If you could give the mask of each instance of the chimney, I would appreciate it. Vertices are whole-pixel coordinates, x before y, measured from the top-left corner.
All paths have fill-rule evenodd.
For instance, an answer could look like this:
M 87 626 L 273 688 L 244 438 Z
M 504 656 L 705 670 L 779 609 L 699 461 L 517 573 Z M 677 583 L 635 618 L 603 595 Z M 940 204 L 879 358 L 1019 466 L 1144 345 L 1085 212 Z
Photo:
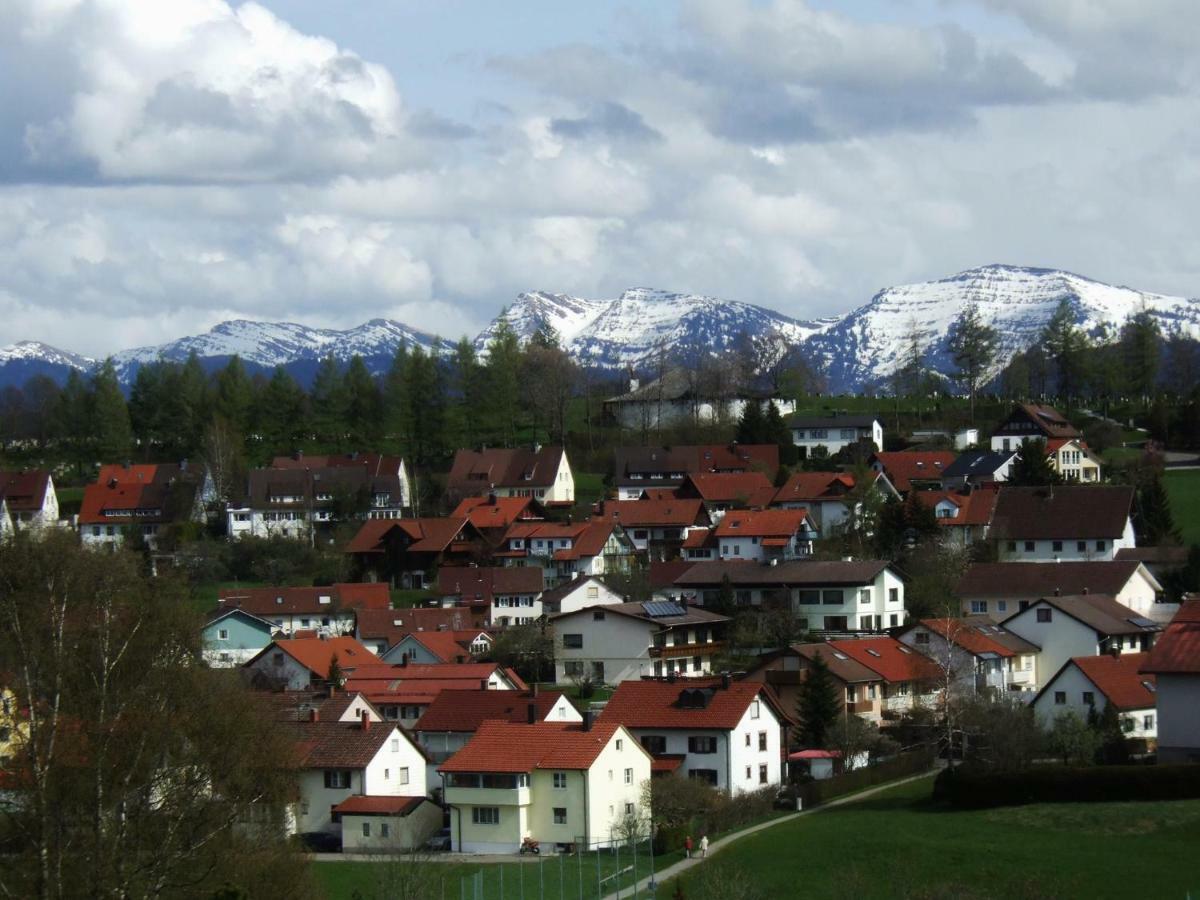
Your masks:
M 1052 594 L 1056 597 L 1060 597 L 1061 595 L 1061 589 L 1057 587 L 1054 590 L 1054 594 Z
M 529 703 L 527 706 L 527 722 L 531 725 L 535 724 L 537 720 L 537 707 L 535 703 Z
M 539 694 L 539 688 L 538 683 L 534 682 L 531 687 L 531 695 L 533 698 L 537 698 Z
M 582 726 L 582 731 L 586 732 L 590 732 L 593 724 L 593 713 L 591 710 L 583 711 Z
M 366 710 L 361 711 L 361 730 L 365 732 L 370 730 L 371 724 L 370 713 Z
M 673 668 L 668 670 L 667 677 L 667 683 L 674 684 L 676 680 L 676 672 Z
M 309 709 L 309 713 L 308 722 L 319 722 L 319 712 L 318 708 L 314 707 Z
M 479 689 L 482 691 L 486 691 L 488 688 L 488 679 L 480 679 L 480 685 Z
M 1109 651 L 1110 655 L 1115 659 L 1119 659 L 1121 655 L 1121 646 L 1119 642 L 1110 644 Z
M 721 685 L 722 689 L 727 690 L 730 688 L 731 682 L 731 677 L 728 672 L 724 672 L 721 676 Z
M 1082 592 L 1080 593 L 1085 596 L 1089 594 L 1089 588 L 1085 586 L 1085 587 L 1082 588 Z
M 497 497 L 494 490 L 489 492 L 487 502 L 488 506 L 495 506 L 497 503 Z
M 686 612 L 689 606 L 689 602 L 686 595 L 681 594 L 679 600 L 679 604 L 682 609 Z
M 455 660 L 456 664 L 464 664 L 464 655 L 456 655 Z
M 402 667 L 407 667 L 408 661 L 409 656 L 407 652 L 402 654 L 401 659 L 399 665 Z

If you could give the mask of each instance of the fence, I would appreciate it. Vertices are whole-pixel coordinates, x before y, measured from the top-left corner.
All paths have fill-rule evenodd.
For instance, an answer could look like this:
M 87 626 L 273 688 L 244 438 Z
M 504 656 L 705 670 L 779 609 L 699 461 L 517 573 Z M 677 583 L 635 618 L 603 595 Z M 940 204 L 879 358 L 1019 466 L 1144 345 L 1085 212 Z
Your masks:
M 655 863 L 648 837 L 635 840 L 616 840 L 585 843 L 581 840 L 576 843 L 575 852 L 522 857 L 511 862 L 483 865 L 471 873 L 459 876 L 458 894 L 447 893 L 448 900 L 548 900 L 596 900 L 611 895 L 633 898 L 651 898 L 653 894 L 638 886 L 640 881 L 653 876 Z

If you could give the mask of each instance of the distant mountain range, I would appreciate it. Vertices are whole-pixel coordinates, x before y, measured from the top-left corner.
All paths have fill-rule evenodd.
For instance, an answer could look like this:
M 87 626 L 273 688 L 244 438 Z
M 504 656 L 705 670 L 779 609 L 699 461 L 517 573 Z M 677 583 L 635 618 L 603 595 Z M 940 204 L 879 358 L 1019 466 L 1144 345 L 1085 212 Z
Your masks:
M 1001 345 L 996 371 L 1016 352 L 1030 346 L 1062 298 L 1069 301 L 1079 325 L 1091 333 L 1106 325 L 1115 329 L 1143 307 L 1158 319 L 1165 333 L 1183 333 L 1200 339 L 1200 299 L 1163 296 L 1104 284 L 1065 271 L 991 264 L 939 280 L 884 289 L 865 304 L 843 316 L 803 322 L 757 305 L 712 297 L 635 288 L 607 301 L 543 292 L 522 293 L 474 341 L 482 353 L 503 317 L 524 342 L 545 324 L 555 328 L 565 349 L 581 364 L 600 370 L 617 371 L 647 367 L 663 348 L 715 352 L 733 347 L 742 335 L 798 345 L 824 365 L 832 390 L 854 392 L 885 382 L 901 363 L 908 335 L 917 330 L 934 369 L 953 371 L 946 345 L 951 323 L 970 302 L 1000 331 Z M 221 323 L 207 332 L 161 345 L 120 351 L 113 358 L 123 382 L 130 383 L 140 365 L 159 359 L 183 361 L 194 351 L 209 370 L 223 366 L 236 353 L 252 372 L 282 365 L 307 384 L 320 359 L 330 354 L 342 361 L 359 354 L 373 372 L 385 372 L 398 346 L 420 346 L 435 354 L 448 353 L 454 344 L 393 320 L 375 319 L 345 332 L 293 324 L 235 320 Z M 0 386 L 19 384 L 39 373 L 63 381 L 70 369 L 91 370 L 96 361 L 34 341 L 25 341 L 0 349 Z

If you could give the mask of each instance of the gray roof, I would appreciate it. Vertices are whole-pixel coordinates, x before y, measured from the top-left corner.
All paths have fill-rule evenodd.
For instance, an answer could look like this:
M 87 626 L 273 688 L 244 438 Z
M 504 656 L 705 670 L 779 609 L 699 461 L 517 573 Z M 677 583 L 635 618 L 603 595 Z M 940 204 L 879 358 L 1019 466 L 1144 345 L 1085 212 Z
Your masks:
M 957 459 L 943 470 L 942 475 L 946 477 L 967 477 L 994 473 L 1016 455 L 1016 451 L 996 451 L 977 450 L 963 452 Z
M 653 615 L 654 602 L 628 602 L 619 604 L 608 604 L 591 606 L 584 609 L 558 614 L 550 617 L 552 622 L 584 613 L 594 613 L 598 611 L 610 612 L 668 627 L 680 625 L 699 624 L 716 624 L 730 621 L 730 617 L 722 615 L 691 605 L 683 605 L 671 603 L 657 603 L 665 611 L 667 607 L 677 607 L 682 614 L 676 615 Z
M 875 422 L 879 420 L 879 416 L 872 414 L 837 414 L 822 416 L 812 416 L 800 414 L 793 414 L 785 419 L 786 424 L 791 428 L 833 428 L 848 427 L 871 428 Z
M 1002 621 L 1002 625 L 1044 603 L 1058 610 L 1100 633 L 1106 635 L 1119 635 L 1151 633 L 1163 630 L 1161 625 L 1141 617 L 1133 610 L 1118 602 L 1112 596 L 1096 594 L 1044 597 Z
M 1083 485 L 1067 485 L 1043 487 L 1013 487 L 1003 486 L 1000 490 L 993 518 L 993 537 L 1016 540 L 1079 539 L 1116 539 L 1122 536 L 1132 508 L 1134 489 L 1129 486 Z
M 727 574 L 733 586 L 748 586 L 863 585 L 871 583 L 890 563 L 881 560 L 843 561 L 813 560 L 799 560 L 770 565 L 753 562 L 698 562 L 676 579 L 675 586 L 694 587 L 720 585 Z
M 965 599 L 995 597 L 1020 597 L 1037 598 L 1053 595 L 1056 590 L 1065 595 L 1088 593 L 1117 595 L 1140 568 L 1137 560 L 1120 561 L 1067 561 L 1056 563 L 1022 562 L 977 563 L 970 566 L 956 585 L 956 593 Z

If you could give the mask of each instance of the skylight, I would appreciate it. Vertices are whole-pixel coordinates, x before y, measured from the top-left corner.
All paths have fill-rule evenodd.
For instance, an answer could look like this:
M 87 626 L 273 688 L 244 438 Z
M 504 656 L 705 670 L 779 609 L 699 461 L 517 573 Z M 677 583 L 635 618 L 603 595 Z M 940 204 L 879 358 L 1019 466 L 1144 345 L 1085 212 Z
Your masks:
M 881 654 L 877 651 L 869 648 L 865 651 L 869 654 L 877 658 L 881 658 Z
M 847 660 L 848 658 L 846 655 L 838 651 L 833 651 L 834 657 L 840 660 Z

